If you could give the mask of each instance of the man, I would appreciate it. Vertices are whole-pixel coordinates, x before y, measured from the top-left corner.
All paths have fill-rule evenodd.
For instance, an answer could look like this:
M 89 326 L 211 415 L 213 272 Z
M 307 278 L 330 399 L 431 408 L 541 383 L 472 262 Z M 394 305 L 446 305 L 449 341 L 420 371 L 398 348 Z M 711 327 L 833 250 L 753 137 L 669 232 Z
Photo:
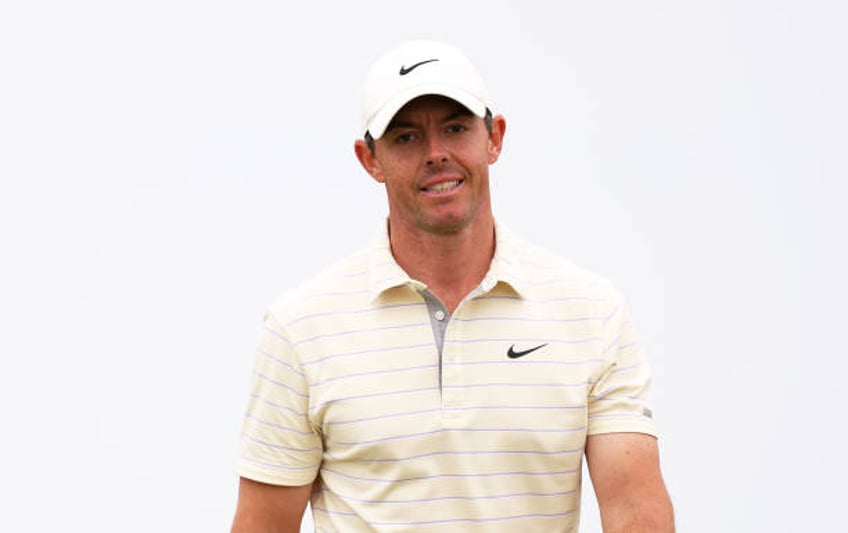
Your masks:
M 374 64 L 364 84 L 362 140 L 355 141 L 355 153 L 366 172 L 385 187 L 389 207 L 388 228 L 375 245 L 285 296 L 269 309 L 257 357 L 252 393 L 245 422 L 238 471 L 241 477 L 234 532 L 297 532 L 308 500 L 311 504 L 317 532 L 391 531 L 576 531 L 579 518 L 581 464 L 585 454 L 599 503 L 605 532 L 673 532 L 672 508 L 660 474 L 656 441 L 646 396 L 650 375 L 621 296 L 603 279 L 517 239 L 496 223 L 491 210 L 488 171 L 501 152 L 506 125 L 503 115 L 491 115 L 483 81 L 460 51 L 441 43 L 418 41 L 401 45 Z

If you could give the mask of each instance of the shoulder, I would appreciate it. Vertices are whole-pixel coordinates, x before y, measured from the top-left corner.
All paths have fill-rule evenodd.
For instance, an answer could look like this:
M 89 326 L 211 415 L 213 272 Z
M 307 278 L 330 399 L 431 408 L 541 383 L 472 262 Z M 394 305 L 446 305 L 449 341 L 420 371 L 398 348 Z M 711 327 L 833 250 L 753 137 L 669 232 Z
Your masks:
M 502 259 L 508 264 L 527 295 L 532 298 L 568 298 L 615 306 L 619 305 L 623 298 L 620 292 L 610 279 L 538 244 L 524 240 L 509 234 L 505 236 L 505 255 Z
M 310 278 L 276 298 L 267 308 L 266 315 L 270 315 L 279 324 L 284 326 L 303 317 L 321 313 L 330 309 L 338 310 L 348 306 L 359 306 L 362 300 L 368 298 L 369 290 L 371 258 L 370 248 L 366 248 L 320 271 Z

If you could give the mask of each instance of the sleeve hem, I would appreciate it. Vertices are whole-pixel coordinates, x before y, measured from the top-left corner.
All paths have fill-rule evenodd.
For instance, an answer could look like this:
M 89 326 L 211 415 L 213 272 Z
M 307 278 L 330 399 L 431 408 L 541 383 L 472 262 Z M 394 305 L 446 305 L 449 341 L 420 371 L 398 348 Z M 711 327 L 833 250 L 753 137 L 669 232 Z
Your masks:
M 247 479 L 267 484 L 283 486 L 300 486 L 312 483 L 315 479 L 315 472 L 311 470 L 299 473 L 287 473 L 283 474 L 271 473 L 242 465 L 238 465 L 236 469 L 236 474 Z
M 658 437 L 658 433 L 653 423 L 645 422 L 637 422 L 625 423 L 618 422 L 614 423 L 602 423 L 594 424 L 587 430 L 587 435 L 592 435 L 610 433 L 623 433 L 627 432 L 640 433 Z

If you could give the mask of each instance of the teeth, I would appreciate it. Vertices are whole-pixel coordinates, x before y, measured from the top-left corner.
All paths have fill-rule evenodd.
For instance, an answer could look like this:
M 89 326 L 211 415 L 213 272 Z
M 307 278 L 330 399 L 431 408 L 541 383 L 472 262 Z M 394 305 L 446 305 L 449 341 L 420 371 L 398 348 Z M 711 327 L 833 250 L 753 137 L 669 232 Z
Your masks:
M 456 187 L 460 184 L 460 180 L 449 181 L 440 183 L 431 187 L 426 188 L 427 191 L 438 192 L 443 192 L 452 189 Z

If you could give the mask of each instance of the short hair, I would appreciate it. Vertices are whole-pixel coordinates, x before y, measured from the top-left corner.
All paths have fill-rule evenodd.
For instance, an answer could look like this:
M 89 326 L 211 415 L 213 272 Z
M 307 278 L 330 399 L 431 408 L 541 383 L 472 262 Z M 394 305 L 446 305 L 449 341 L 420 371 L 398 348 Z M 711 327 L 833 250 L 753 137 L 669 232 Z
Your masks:
M 488 133 L 491 134 L 493 126 L 493 116 L 491 110 L 487 107 L 485 110 L 485 114 L 483 118 L 484 122 L 486 128 Z M 369 131 L 366 131 L 364 135 L 364 140 L 368 148 L 371 152 L 373 154 L 375 150 L 375 141 Z

